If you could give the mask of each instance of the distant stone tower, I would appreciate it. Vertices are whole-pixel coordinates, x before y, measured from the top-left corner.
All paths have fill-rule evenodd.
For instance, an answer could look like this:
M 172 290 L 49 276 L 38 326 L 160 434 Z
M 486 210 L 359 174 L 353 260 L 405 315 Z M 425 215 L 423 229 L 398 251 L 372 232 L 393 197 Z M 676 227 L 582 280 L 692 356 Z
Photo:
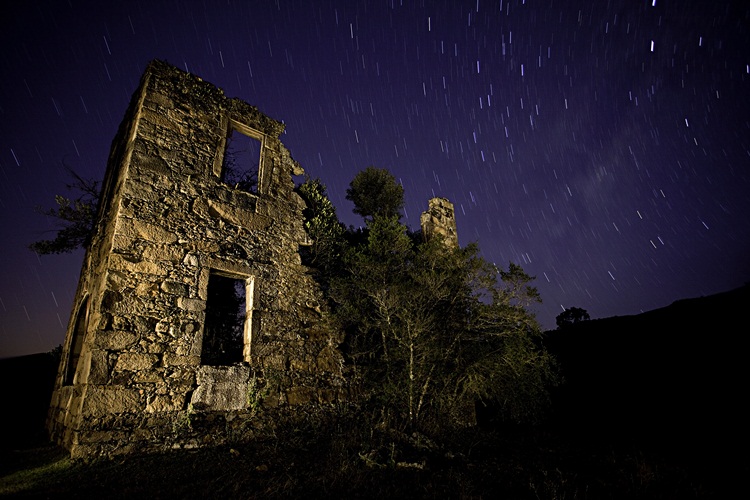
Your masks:
M 453 204 L 445 198 L 436 197 L 429 200 L 428 211 L 421 213 L 420 222 L 424 239 L 429 239 L 437 234 L 442 235 L 446 244 L 452 247 L 459 247 L 456 224 Z
M 293 176 L 304 173 L 278 138 L 285 126 L 238 99 L 229 99 L 216 87 L 160 61 L 149 64 L 114 140 L 107 167 L 95 235 L 84 260 L 48 418 L 49 434 L 75 457 L 216 444 L 251 437 L 269 421 L 345 398 L 342 358 L 337 348 L 342 338 L 320 325 L 326 307 L 319 289 L 300 259 L 299 246 L 308 243 L 302 217 L 303 201 L 294 191 Z

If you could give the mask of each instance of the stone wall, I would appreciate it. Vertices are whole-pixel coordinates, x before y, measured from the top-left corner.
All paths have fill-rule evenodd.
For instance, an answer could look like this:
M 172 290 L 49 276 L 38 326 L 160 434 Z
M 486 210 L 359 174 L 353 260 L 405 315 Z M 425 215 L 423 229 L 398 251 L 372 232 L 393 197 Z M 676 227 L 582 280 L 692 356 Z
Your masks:
M 138 449 L 209 445 L 248 437 L 271 425 L 273 418 L 345 400 L 346 387 L 338 345 L 343 339 L 326 327 L 326 305 L 308 269 L 301 264 L 299 246 L 308 242 L 302 219 L 303 200 L 294 192 L 293 176 L 304 173 L 278 138 L 285 126 L 240 100 L 227 98 L 219 88 L 156 60 L 148 66 L 111 148 L 95 237 L 86 253 L 48 419 L 50 435 L 76 457 L 131 452 Z M 211 274 L 230 277 L 245 285 L 247 318 L 242 329 L 242 359 L 222 367 L 202 363 L 208 285 Z M 234 129 L 257 140 L 260 146 L 257 193 L 246 191 L 222 181 L 226 140 Z
M 458 247 L 459 245 L 453 204 L 446 198 L 434 197 L 428 201 L 428 211 L 421 213 L 420 222 L 423 235 L 426 240 L 436 235 L 441 235 L 447 245 L 454 247 Z

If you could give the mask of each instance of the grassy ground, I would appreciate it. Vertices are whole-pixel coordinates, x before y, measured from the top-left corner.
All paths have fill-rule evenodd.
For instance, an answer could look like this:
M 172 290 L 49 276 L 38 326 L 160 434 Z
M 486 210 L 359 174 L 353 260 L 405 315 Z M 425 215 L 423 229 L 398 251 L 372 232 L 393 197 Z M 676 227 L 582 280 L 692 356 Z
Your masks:
M 26 381 L 7 388 L 0 435 L 0 497 L 17 498 L 334 498 L 379 498 L 642 499 L 732 498 L 745 489 L 750 473 L 750 462 L 745 454 L 748 433 L 738 434 L 740 427 L 722 426 L 722 416 L 698 426 L 698 420 L 667 418 L 661 427 L 626 427 L 633 419 L 590 415 L 586 422 L 580 412 L 538 427 L 499 426 L 471 429 L 445 437 L 440 443 L 396 433 L 375 430 L 356 414 L 330 421 L 321 428 L 278 428 L 275 438 L 239 446 L 72 462 L 63 451 L 47 443 L 43 425 L 55 361 L 43 356 L 0 364 L 2 380 Z
M 540 428 L 506 428 L 502 431 L 469 430 L 441 445 L 403 435 L 379 433 L 367 435 L 354 422 L 325 429 L 279 429 L 279 438 L 236 447 L 183 451 L 86 462 L 69 460 L 61 450 L 39 441 L 4 451 L 0 463 L 0 496 L 19 498 L 297 498 L 482 498 L 555 499 L 658 498 L 662 499 L 725 498 L 748 472 L 747 465 L 723 463 L 723 457 L 661 453 L 622 443 L 572 436 L 564 437 Z

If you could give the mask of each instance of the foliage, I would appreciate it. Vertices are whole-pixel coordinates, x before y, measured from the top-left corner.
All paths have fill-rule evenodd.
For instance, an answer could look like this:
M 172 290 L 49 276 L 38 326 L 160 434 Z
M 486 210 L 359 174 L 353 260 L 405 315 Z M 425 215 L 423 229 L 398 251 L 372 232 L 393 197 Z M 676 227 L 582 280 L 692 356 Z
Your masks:
M 377 216 L 385 218 L 400 217 L 400 211 L 404 205 L 404 192 L 402 187 L 387 169 L 380 169 L 370 166 L 358 173 L 352 181 L 347 191 L 346 199 L 352 201 L 355 207 L 353 211 L 367 220 Z
M 568 326 L 582 321 L 586 321 L 590 320 L 590 316 L 585 309 L 574 307 L 566 309 L 556 317 L 556 323 L 559 329 L 561 329 Z
M 68 172 L 73 178 L 72 183 L 66 186 L 68 190 L 76 191 L 77 198 L 68 198 L 60 195 L 54 196 L 58 207 L 46 210 L 38 208 L 39 212 L 56 219 L 61 226 L 57 231 L 55 238 L 48 240 L 40 240 L 28 245 L 31 250 L 41 255 L 68 253 L 80 248 L 85 248 L 90 242 L 93 232 L 100 195 L 100 184 L 97 180 L 85 179 L 66 166 Z
M 345 231 L 344 226 L 339 222 L 334 205 L 327 196 L 325 185 L 319 179 L 309 180 L 299 186 L 298 192 L 306 204 L 303 214 L 305 221 L 305 227 L 312 241 L 309 250 L 303 253 L 305 263 L 319 270 L 319 279 L 325 287 L 331 276 L 338 272 L 345 243 L 344 239 Z
M 328 292 L 337 322 L 347 331 L 346 354 L 362 381 L 372 409 L 380 411 L 382 423 L 394 429 L 429 432 L 473 423 L 475 403 L 494 404 L 506 418 L 516 421 L 533 420 L 548 401 L 547 389 L 557 381 L 553 360 L 539 345 L 540 327 L 526 308 L 540 297 L 521 267 L 511 263 L 508 270 L 500 270 L 480 257 L 476 244 L 461 248 L 448 246 L 440 236 L 425 241 L 407 230 L 394 207 L 403 207 L 403 191 L 388 171 L 369 167 L 352 181 L 346 197 L 355 202 L 355 212 L 365 217 L 366 230 L 344 232 L 319 182 L 300 189 L 308 204 L 307 229 L 316 233 L 321 244 L 312 250 L 316 260 L 327 266 Z M 368 197 L 370 187 L 376 194 Z
M 58 344 L 58 345 L 50 350 L 47 354 L 55 360 L 55 364 L 59 364 L 59 362 L 62 357 L 63 348 L 62 344 Z
M 175 414 L 172 424 L 172 433 L 176 435 L 182 434 L 191 431 L 193 428 L 193 423 L 192 419 L 194 412 L 194 408 L 191 402 L 189 403 L 186 409 L 180 411 Z

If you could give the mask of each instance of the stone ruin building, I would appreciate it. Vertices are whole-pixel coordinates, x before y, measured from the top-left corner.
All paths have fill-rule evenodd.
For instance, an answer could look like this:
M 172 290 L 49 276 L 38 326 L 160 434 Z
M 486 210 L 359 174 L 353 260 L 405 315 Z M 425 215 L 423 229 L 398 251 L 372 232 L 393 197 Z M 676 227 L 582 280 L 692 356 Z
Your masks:
M 313 411 L 350 398 L 340 345 L 344 338 L 324 326 L 326 304 L 309 268 L 302 264 L 299 248 L 310 243 L 303 224 L 304 201 L 295 193 L 293 176 L 305 173 L 278 138 L 285 126 L 238 99 L 227 98 L 220 89 L 161 61 L 152 61 L 146 69 L 112 145 L 94 235 L 84 260 L 46 425 L 52 438 L 77 457 L 213 445 L 255 437 L 286 416 Z M 436 231 L 456 238 L 451 202 L 430 200 L 430 233 Z
M 424 238 L 428 239 L 437 235 L 442 235 L 447 246 L 458 247 L 459 245 L 453 205 L 448 199 L 437 197 L 429 200 L 428 205 L 428 211 L 421 213 L 420 222 Z

